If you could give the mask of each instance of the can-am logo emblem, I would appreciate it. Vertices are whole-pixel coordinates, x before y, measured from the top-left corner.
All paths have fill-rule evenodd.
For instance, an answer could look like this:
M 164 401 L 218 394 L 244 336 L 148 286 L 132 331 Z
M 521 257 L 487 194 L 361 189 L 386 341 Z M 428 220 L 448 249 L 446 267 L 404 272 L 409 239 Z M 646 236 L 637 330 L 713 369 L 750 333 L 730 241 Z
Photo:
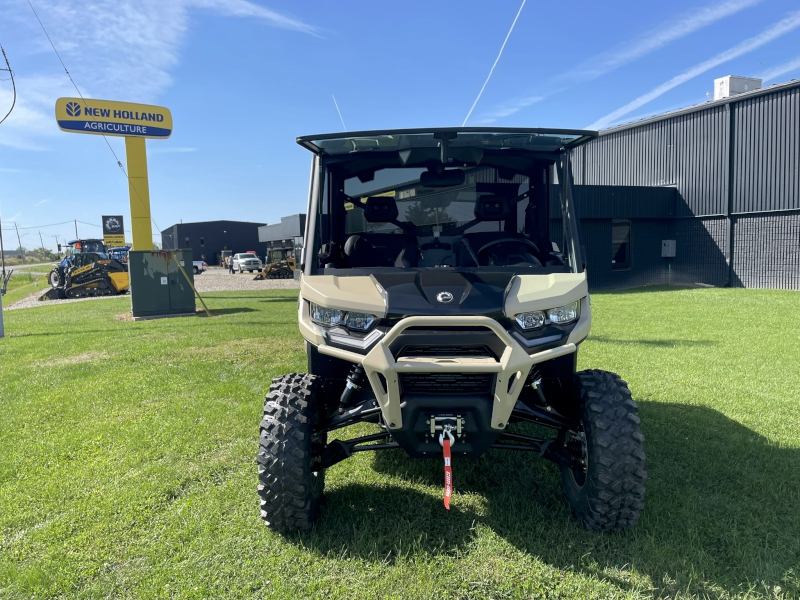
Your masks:
M 117 231 L 121 229 L 121 225 L 118 219 L 112 217 L 107 219 L 105 224 L 107 231 Z
M 449 303 L 454 299 L 453 295 L 449 292 L 444 291 L 437 294 L 436 299 L 441 303 Z

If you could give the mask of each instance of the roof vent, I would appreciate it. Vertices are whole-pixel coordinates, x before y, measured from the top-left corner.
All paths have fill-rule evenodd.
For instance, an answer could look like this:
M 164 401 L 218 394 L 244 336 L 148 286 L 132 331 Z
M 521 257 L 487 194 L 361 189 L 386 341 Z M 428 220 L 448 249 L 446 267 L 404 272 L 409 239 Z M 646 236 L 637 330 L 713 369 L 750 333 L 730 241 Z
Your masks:
M 739 94 L 755 90 L 760 89 L 762 85 L 762 79 L 729 75 L 724 77 L 718 78 L 714 80 L 714 100 L 724 99 Z

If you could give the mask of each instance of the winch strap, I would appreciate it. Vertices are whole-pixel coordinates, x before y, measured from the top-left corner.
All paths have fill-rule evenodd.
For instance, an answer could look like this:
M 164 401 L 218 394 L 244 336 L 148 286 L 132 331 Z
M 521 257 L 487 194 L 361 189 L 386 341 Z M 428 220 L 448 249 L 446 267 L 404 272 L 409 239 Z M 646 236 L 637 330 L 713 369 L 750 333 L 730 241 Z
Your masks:
M 444 472 L 444 505 L 447 510 L 450 510 L 450 499 L 452 495 L 452 474 L 451 457 L 450 440 L 445 438 L 443 442 Z

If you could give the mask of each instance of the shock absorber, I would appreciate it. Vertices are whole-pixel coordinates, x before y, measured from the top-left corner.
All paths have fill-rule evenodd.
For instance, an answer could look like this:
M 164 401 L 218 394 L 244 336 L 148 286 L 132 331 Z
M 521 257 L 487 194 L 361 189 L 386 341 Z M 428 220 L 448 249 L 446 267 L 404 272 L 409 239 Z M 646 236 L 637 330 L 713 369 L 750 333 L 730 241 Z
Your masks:
M 549 412 L 553 411 L 552 407 L 548 403 L 541 388 L 541 376 L 535 366 L 531 371 L 527 383 L 533 388 L 537 395 L 540 405 L 544 407 Z
M 340 398 L 340 404 L 337 413 L 342 414 L 351 401 L 357 390 L 360 389 L 363 383 L 365 372 L 361 363 L 353 366 L 351 371 L 347 378 L 345 387 Z

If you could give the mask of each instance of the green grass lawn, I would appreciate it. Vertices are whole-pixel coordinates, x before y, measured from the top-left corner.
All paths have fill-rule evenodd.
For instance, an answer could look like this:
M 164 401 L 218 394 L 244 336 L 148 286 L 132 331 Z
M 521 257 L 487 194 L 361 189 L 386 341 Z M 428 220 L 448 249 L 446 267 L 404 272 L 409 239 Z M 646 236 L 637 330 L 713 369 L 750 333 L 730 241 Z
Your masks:
M 2 298 L 3 306 L 7 307 L 15 302 L 24 298 L 36 292 L 42 293 L 50 288 L 45 275 L 35 275 L 23 272 L 12 274 L 8 281 L 7 292 Z M 1 288 L 3 283 L 0 283 Z
M 219 316 L 132 322 L 118 319 L 129 309 L 129 298 L 11 311 L 5 314 L 6 339 L 0 340 L 0 598 L 573 598 L 799 598 L 800 592 L 800 296 L 797 292 L 713 289 L 652 289 L 593 295 L 594 335 L 581 349 L 580 366 L 618 371 L 629 382 L 642 416 L 649 472 L 646 506 L 638 526 L 630 532 L 605 534 L 582 531 L 561 499 L 560 479 L 555 466 L 527 454 L 493 451 L 479 461 L 454 460 L 455 495 L 449 515 L 442 509 L 442 466 L 439 461 L 408 460 L 398 451 L 359 454 L 328 471 L 325 511 L 313 533 L 283 537 L 267 530 L 258 517 L 255 455 L 263 395 L 272 377 L 306 368 L 303 347 L 295 322 L 296 292 L 288 290 L 211 294 L 207 301 Z

